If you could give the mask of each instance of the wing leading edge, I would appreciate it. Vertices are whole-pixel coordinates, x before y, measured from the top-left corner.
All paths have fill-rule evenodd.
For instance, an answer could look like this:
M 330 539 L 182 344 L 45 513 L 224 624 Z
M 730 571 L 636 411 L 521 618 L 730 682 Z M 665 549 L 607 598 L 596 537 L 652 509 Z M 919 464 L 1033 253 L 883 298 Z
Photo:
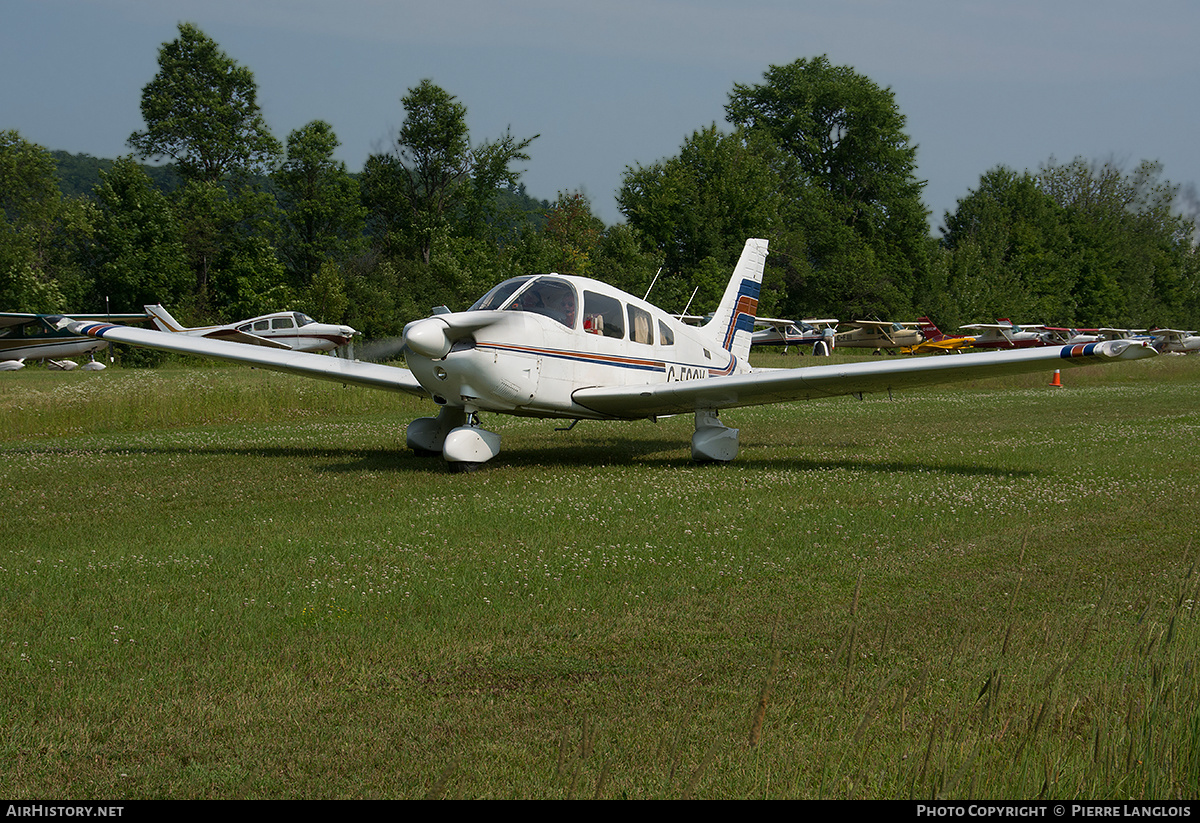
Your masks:
M 642 386 L 600 387 L 576 390 L 572 398 L 580 405 L 611 417 L 632 419 L 710 410 L 904 389 L 923 385 L 1002 376 L 1155 356 L 1155 350 L 1143 341 L 1118 340 L 1079 345 L 961 355 L 951 358 L 923 358 L 916 360 L 859 363 L 759 371 L 741 375 Z
M 156 349 L 209 357 L 242 363 L 262 368 L 353 385 L 400 392 L 428 397 L 428 393 L 407 369 L 384 365 L 343 359 L 326 355 L 263 347 L 168 332 L 145 330 L 110 324 L 79 321 L 63 318 L 58 325 L 74 334 Z

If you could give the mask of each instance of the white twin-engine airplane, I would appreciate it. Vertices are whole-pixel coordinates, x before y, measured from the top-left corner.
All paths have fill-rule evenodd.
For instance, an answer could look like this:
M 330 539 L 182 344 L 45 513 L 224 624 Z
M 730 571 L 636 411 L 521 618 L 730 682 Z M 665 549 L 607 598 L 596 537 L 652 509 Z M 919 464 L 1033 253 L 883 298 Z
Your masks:
M 498 455 L 501 436 L 480 426 L 479 412 L 563 419 L 649 419 L 678 414 L 695 414 L 692 457 L 700 461 L 730 461 L 738 452 L 738 430 L 723 425 L 718 416 L 723 409 L 906 388 L 920 385 L 1155 356 L 1149 344 L 1123 340 L 1022 351 L 756 371 L 747 363 L 768 241 L 748 239 L 717 311 L 704 326 L 691 326 L 640 299 L 598 281 L 554 274 L 522 276 L 500 283 L 467 311 L 441 313 L 406 325 L 403 349 L 408 369 L 296 352 L 287 352 L 100 323 L 61 321 L 72 332 L 129 344 L 215 357 L 344 383 L 411 393 L 431 398 L 441 408 L 437 417 L 416 419 L 407 428 L 407 445 L 420 454 L 441 454 L 452 470 L 472 470 Z

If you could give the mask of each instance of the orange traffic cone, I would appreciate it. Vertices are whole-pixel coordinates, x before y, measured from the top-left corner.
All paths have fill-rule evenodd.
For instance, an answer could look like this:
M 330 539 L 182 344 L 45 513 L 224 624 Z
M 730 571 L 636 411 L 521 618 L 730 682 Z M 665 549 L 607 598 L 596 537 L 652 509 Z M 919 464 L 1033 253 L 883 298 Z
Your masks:
M 1060 376 L 1060 370 L 1055 370 L 1054 373 L 1053 378 L 1050 384 L 1051 387 L 1062 387 Z

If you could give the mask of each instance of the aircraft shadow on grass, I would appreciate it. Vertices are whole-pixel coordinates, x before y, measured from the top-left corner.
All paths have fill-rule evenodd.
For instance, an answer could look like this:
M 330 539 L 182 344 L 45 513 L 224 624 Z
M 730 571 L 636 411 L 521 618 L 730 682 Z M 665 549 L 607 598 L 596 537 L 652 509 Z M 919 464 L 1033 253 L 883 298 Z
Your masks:
M 354 448 L 314 446 L 247 446 L 243 448 L 212 446 L 149 447 L 115 445 L 91 449 L 57 447 L 51 448 L 4 449 L 10 453 L 77 455 L 83 451 L 103 455 L 113 455 L 241 457 L 258 460 L 310 460 L 313 474 L 394 473 L 437 472 L 439 462 L 430 456 L 402 455 L 387 447 Z M 559 445 L 539 445 L 511 452 L 503 463 L 512 469 L 536 467 L 572 469 L 590 472 L 605 466 L 646 466 L 666 469 L 704 468 L 712 465 L 693 462 L 675 438 L 627 439 L 616 441 L 606 438 L 581 438 Z M 739 465 L 752 470 L 828 471 L 834 470 L 895 476 L 915 474 L 919 475 L 997 478 L 1027 478 L 1043 476 L 1041 472 L 996 465 L 855 458 L 816 459 L 809 456 L 757 457 L 752 455 L 739 460 Z

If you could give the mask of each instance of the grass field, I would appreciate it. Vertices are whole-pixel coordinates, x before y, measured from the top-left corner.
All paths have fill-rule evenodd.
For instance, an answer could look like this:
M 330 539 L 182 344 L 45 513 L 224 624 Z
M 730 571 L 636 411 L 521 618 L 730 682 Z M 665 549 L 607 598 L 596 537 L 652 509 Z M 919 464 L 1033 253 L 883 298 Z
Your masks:
M 432 403 L 250 369 L 208 366 L 56 373 L 34 368 L 0 375 L 0 576 L 0 797 L 47 798 L 1193 798 L 1200 796 L 1200 639 L 1193 613 L 1200 514 L 1200 358 L 1162 357 L 1149 361 L 1062 371 L 1063 388 L 1049 388 L 1049 373 L 898 395 L 739 410 L 722 416 L 741 431 L 741 455 L 729 466 L 689 462 L 690 417 L 632 424 L 585 423 L 561 433 L 554 422 L 488 417 L 505 450 L 485 470 L 462 476 L 404 450 L 404 426 Z M 769 354 L 762 366 L 813 362 Z

